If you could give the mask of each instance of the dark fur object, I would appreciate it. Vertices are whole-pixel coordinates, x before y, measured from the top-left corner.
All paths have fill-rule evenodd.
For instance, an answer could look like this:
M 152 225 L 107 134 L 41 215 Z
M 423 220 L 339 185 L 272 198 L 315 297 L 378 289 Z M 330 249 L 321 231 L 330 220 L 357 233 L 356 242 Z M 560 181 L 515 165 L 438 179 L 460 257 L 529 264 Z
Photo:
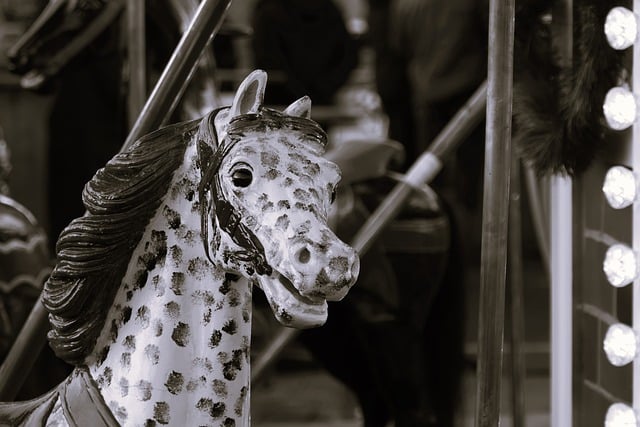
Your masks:
M 559 0 L 547 0 L 543 2 L 525 2 L 516 15 L 516 42 L 515 53 L 513 115 L 514 123 L 514 143 L 523 158 L 540 175 L 554 174 L 575 175 L 585 170 L 602 147 L 605 136 L 609 131 L 602 112 L 602 104 L 607 91 L 618 84 L 622 75 L 625 52 L 616 51 L 608 45 L 603 31 L 604 19 L 611 8 L 626 3 L 598 0 L 574 1 L 573 62 L 566 65 L 559 51 L 561 26 L 552 22 L 545 23 L 541 17 L 552 10 Z

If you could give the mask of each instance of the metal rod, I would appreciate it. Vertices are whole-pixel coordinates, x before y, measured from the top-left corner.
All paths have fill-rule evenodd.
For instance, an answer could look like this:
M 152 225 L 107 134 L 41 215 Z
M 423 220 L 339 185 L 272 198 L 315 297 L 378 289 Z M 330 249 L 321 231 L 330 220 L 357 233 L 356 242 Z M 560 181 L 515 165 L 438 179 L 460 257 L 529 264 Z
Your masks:
M 126 14 L 127 18 L 126 23 L 128 58 L 128 97 L 127 114 L 129 127 L 132 127 L 143 108 L 147 95 L 146 38 L 145 7 L 145 0 L 128 0 L 126 8 Z
M 20 390 L 35 362 L 46 342 L 47 333 L 50 327 L 48 319 L 48 312 L 44 307 L 39 297 L 0 368 L 0 401 L 12 401 Z
M 552 176 L 550 183 L 550 216 L 551 302 L 551 400 L 551 427 L 573 426 L 573 395 L 572 390 L 573 374 L 573 270 L 573 193 L 571 177 Z M 558 43 L 558 58 L 562 67 L 571 68 L 573 60 L 573 0 L 561 0 L 554 5 L 552 31 Z
M 526 368 L 523 347 L 525 339 L 525 329 L 524 325 L 525 319 L 523 271 L 522 244 L 521 185 L 521 174 L 519 157 L 513 152 L 511 166 L 508 249 L 509 285 L 508 289 L 511 326 L 510 333 L 511 355 L 511 377 L 512 391 L 511 396 L 514 427 L 525 427 L 526 422 L 525 413 L 525 403 L 524 386 L 526 375 Z
M 489 10 L 489 29 L 488 80 L 483 209 L 478 336 L 478 342 L 476 426 L 491 427 L 499 425 L 504 331 L 504 305 L 505 293 L 510 171 L 511 157 L 511 131 L 513 76 L 514 0 L 491 0 Z
M 176 97 L 183 92 L 183 86 L 188 82 L 188 77 L 209 40 L 216 34 L 220 27 L 232 0 L 203 0 L 200 4 L 189 27 L 182 37 L 146 103 L 140 115 L 133 126 L 123 146 L 122 151 L 126 150 L 135 140 L 152 130 L 158 128 L 172 112 L 172 106 Z

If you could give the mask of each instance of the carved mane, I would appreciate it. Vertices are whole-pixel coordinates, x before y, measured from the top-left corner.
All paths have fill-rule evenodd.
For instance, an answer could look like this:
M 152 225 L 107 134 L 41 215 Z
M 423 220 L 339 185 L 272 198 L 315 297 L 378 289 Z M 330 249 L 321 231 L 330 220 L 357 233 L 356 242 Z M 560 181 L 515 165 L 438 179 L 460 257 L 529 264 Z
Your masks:
M 197 129 L 200 120 L 196 120 L 163 128 L 143 137 L 134 144 L 128 152 L 118 154 L 86 184 L 82 197 L 87 211 L 84 216 L 76 219 L 61 233 L 56 248 L 58 256 L 57 264 L 44 288 L 43 303 L 48 311 L 52 329 L 47 337 L 57 356 L 74 365 L 82 364 L 87 356 L 92 352 L 131 258 L 133 251 L 138 244 L 148 223 L 160 205 L 169 188 L 174 173 L 183 162 L 187 144 Z

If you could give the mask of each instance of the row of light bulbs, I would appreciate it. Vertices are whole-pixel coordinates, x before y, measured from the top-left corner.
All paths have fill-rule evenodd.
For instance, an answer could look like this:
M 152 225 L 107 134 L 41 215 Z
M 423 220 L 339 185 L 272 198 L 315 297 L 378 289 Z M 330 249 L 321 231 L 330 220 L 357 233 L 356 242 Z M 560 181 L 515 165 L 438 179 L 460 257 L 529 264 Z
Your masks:
M 631 91 L 627 85 L 611 88 L 606 95 L 603 105 L 603 112 L 609 127 L 615 130 L 624 130 L 633 125 L 640 115 L 640 97 Z M 615 323 L 610 325 L 604 337 L 603 348 L 609 362 L 615 366 L 623 366 L 632 362 L 637 356 L 639 335 L 634 329 L 622 323 Z M 623 287 L 634 281 L 638 275 L 638 258 L 632 248 L 623 244 L 614 244 L 608 248 L 603 263 L 603 269 L 609 283 L 616 287 Z M 634 173 L 628 168 L 621 166 L 613 166 L 606 174 L 602 189 L 609 205 L 615 209 L 622 209 L 634 204 L 638 194 L 638 182 Z M 638 16 L 632 11 L 623 7 L 614 7 L 608 14 L 605 21 L 604 30 L 609 45 L 616 50 L 624 50 L 633 45 L 638 39 Z M 605 427 L 638 426 L 638 415 L 634 408 L 624 403 L 616 402 L 608 408 L 605 418 Z

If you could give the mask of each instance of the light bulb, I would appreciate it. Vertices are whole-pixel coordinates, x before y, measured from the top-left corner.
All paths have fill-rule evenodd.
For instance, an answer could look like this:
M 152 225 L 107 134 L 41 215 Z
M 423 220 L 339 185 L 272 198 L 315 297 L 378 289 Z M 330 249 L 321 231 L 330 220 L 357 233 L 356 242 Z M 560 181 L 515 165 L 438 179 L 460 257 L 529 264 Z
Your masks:
M 609 127 L 615 130 L 623 130 L 633 125 L 637 117 L 637 97 L 627 89 L 622 87 L 614 87 L 607 92 L 603 106 L 603 112 Z
M 615 209 L 621 209 L 631 205 L 635 200 L 637 193 L 637 185 L 635 176 L 633 172 L 627 168 L 622 166 L 614 166 L 607 171 L 604 180 L 602 190 L 610 206 Z
M 604 32 L 608 42 L 611 47 L 617 50 L 622 50 L 627 48 L 634 44 L 638 36 L 638 24 L 636 16 L 631 10 L 623 7 L 614 7 L 609 12 L 605 20 L 604 27 Z
M 637 260 L 635 252 L 629 247 L 623 244 L 614 244 L 608 248 L 603 263 L 603 270 L 610 284 L 616 287 L 622 287 L 632 282 L 637 277 Z
M 618 323 L 610 326 L 607 331 L 603 343 L 603 348 L 610 363 L 615 366 L 623 366 L 633 361 L 637 354 L 637 345 L 638 337 L 634 330 L 630 327 L 622 323 Z
M 605 427 L 637 427 L 637 419 L 636 414 L 633 408 L 623 403 L 613 403 L 608 409 L 605 418 Z

